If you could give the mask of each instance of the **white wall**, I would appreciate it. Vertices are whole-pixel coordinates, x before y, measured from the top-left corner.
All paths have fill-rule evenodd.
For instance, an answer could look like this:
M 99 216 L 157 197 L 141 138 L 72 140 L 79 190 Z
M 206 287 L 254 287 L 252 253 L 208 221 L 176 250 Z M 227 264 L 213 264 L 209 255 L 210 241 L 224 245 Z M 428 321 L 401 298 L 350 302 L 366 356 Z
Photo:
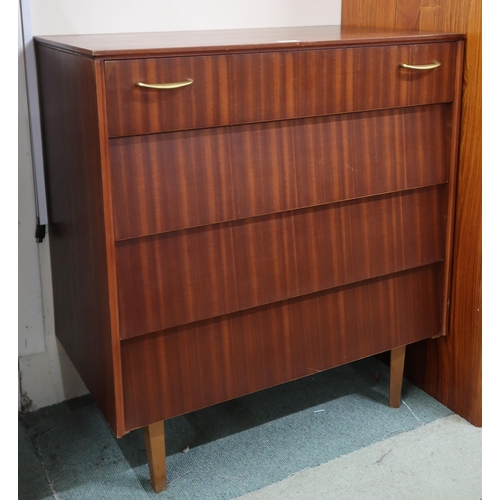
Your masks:
M 19 367 L 19 408 L 24 407 L 34 409 L 86 393 L 87 391 L 76 371 L 55 338 L 49 255 L 49 243 L 46 238 L 40 245 L 34 241 L 36 218 L 31 146 L 23 39 L 21 35 L 21 21 L 19 16 L 18 21 L 18 345 Z
M 341 0 L 255 0 L 242 2 L 233 0 L 185 0 L 181 2 L 169 0 L 30 0 L 31 30 L 34 35 L 41 35 L 157 31 L 167 31 L 340 24 L 341 12 Z M 50 235 L 41 243 L 36 243 L 34 238 L 35 220 L 35 208 L 24 72 L 22 46 L 19 41 L 19 271 L 19 357 L 20 383 L 26 403 L 32 410 L 84 394 L 87 390 L 55 337 L 49 253 Z
M 31 0 L 32 29 L 35 35 L 152 31 L 168 31 L 262 27 L 340 24 L 341 0 L 253 0 L 249 1 L 227 0 L 185 0 L 181 1 L 161 0 Z

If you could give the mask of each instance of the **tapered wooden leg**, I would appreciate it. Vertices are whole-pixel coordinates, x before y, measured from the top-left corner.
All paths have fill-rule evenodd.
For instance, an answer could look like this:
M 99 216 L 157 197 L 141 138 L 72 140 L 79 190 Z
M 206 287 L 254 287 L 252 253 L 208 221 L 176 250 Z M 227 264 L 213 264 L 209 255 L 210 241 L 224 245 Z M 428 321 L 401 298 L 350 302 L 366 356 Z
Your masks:
M 151 483 L 153 490 L 158 493 L 166 489 L 166 453 L 164 427 L 164 420 L 144 427 L 144 434 L 149 468 Z
M 406 346 L 402 346 L 391 350 L 390 371 L 390 389 L 389 406 L 392 408 L 400 408 L 402 386 L 404 366 L 405 354 Z

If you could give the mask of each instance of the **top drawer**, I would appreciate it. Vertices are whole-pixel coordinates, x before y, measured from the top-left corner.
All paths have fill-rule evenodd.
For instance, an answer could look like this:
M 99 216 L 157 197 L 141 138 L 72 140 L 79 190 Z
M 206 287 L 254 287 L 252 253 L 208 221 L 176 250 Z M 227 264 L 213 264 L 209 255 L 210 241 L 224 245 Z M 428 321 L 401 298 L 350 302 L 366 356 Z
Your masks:
M 456 42 L 374 47 L 262 52 L 227 55 L 176 57 L 107 61 L 105 67 L 109 137 L 115 137 L 267 121 L 453 101 Z M 190 85 L 172 89 L 139 88 L 138 82 L 150 84 L 182 82 L 193 80 Z M 435 69 L 421 70 L 400 68 L 400 63 L 415 65 L 429 64 L 437 61 L 442 64 Z

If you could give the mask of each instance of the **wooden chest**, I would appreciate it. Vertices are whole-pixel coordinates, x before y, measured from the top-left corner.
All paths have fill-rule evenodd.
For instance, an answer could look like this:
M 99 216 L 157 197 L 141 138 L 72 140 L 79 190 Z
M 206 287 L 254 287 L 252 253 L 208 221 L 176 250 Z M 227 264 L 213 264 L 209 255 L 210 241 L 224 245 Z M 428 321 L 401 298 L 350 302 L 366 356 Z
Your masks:
M 323 26 L 229 31 L 38 37 L 36 41 L 50 224 L 49 229 L 57 335 L 117 437 L 145 426 L 154 486 L 159 491 L 165 486 L 153 469 L 163 468 L 154 459 L 161 447 L 163 420 L 391 349 L 400 358 L 400 380 L 405 344 L 447 334 L 463 45 L 463 35 Z

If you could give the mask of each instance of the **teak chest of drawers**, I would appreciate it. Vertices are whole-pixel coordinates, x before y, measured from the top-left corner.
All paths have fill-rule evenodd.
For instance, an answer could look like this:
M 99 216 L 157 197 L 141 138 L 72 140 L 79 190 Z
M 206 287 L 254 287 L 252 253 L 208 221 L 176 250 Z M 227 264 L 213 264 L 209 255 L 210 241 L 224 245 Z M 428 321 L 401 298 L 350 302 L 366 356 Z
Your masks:
M 57 335 L 117 437 L 144 426 L 153 487 L 157 492 L 166 487 L 163 420 L 388 350 L 392 350 L 391 406 L 399 403 L 405 344 L 446 334 L 448 316 L 464 35 L 327 27 L 311 27 L 203 32 L 39 37 L 36 41 L 50 224 L 49 228 Z

